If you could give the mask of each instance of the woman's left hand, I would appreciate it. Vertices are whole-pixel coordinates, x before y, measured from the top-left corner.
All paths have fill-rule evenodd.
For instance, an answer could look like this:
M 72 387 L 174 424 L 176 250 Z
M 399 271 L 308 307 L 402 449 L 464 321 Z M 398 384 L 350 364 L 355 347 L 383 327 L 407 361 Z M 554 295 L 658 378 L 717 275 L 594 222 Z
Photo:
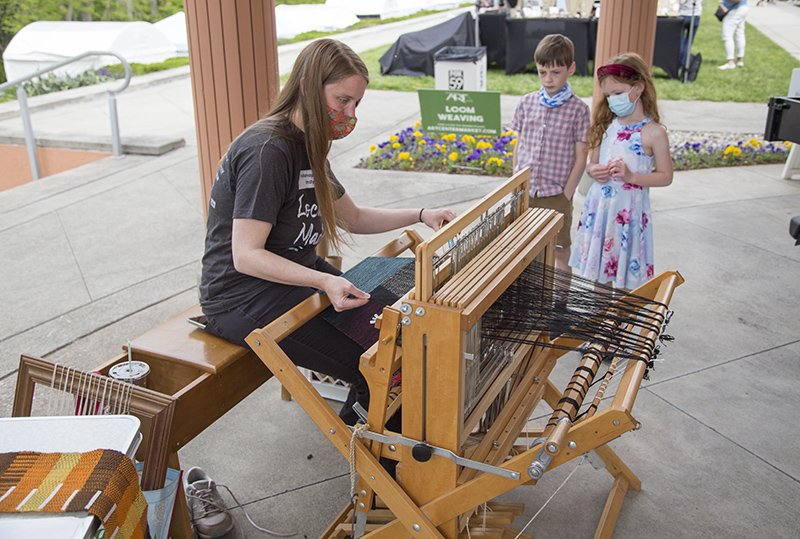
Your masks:
M 442 208 L 438 208 L 436 209 L 423 209 L 421 213 L 421 218 L 422 222 L 435 231 L 438 231 L 445 223 L 453 220 L 457 217 L 453 212 L 448 209 Z

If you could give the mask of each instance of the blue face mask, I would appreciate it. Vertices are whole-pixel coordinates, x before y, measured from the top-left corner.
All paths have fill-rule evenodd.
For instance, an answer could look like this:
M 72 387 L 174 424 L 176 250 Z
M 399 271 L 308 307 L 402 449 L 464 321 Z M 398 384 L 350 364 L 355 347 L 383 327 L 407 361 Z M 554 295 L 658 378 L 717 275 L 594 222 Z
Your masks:
M 632 113 L 638 100 L 638 96 L 634 102 L 630 102 L 629 98 L 629 94 L 632 89 L 628 92 L 624 94 L 612 95 L 607 97 L 607 101 L 610 109 L 617 117 L 624 117 Z

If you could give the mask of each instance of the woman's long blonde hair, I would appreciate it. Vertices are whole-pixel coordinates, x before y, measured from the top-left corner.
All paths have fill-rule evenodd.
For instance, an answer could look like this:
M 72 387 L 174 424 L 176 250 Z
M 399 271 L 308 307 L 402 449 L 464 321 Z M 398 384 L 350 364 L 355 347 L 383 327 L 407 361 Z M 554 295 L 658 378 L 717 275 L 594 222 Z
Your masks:
M 649 67 L 637 53 L 625 53 L 612 58 L 608 63 L 597 70 L 599 84 L 609 77 L 621 83 L 633 85 L 640 82 L 644 84 L 644 90 L 640 97 L 643 107 L 644 113 L 660 124 L 660 117 L 658 112 L 656 91 Z M 595 106 L 592 115 L 592 120 L 588 134 L 588 145 L 590 149 L 599 147 L 605 133 L 615 116 L 611 111 L 606 99 L 601 99 Z M 618 65 L 625 66 L 630 69 L 606 69 Z M 617 74 L 612 74 L 607 71 L 612 71 Z
M 280 135 L 289 137 L 290 120 L 295 111 L 299 111 L 302 119 L 306 147 L 314 179 L 317 204 L 324 224 L 325 234 L 331 248 L 336 249 L 343 241 L 338 228 L 345 226 L 337 220 L 334 203 L 339 194 L 334 192 L 329 176 L 327 157 L 330 150 L 333 134 L 324 95 L 324 87 L 341 81 L 353 75 L 359 75 L 369 82 L 369 72 L 362 60 L 348 45 L 332 39 L 320 39 L 311 43 L 300 52 L 289 77 L 268 114 L 257 124 L 265 124 L 274 128 Z

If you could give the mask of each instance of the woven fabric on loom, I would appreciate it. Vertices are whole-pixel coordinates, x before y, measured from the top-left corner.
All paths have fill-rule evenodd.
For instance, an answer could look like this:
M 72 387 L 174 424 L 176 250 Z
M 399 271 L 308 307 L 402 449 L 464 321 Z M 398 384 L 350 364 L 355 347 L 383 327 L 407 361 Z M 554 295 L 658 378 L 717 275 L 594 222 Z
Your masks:
M 414 287 L 415 258 L 369 257 L 364 260 L 343 274 L 343 276 L 361 290 L 370 294 L 370 300 L 362 307 L 338 313 L 330 306 L 319 315 L 325 320 L 366 349 L 378 340 L 379 332 L 371 322 L 374 316 L 381 313 L 384 307 L 392 304 Z
M 147 503 L 139 486 L 137 472 L 131 459 L 117 451 L 99 449 L 84 453 L 53 453 L 21 452 L 0 454 L 0 512 L 45 512 L 52 513 L 86 511 L 100 519 L 109 539 L 149 539 L 147 524 Z

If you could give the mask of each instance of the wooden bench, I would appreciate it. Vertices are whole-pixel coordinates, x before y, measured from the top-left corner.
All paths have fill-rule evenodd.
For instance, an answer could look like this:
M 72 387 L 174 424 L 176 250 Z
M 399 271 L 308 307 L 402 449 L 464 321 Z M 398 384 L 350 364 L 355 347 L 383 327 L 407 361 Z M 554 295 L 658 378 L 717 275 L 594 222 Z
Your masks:
M 150 368 L 147 384 L 148 389 L 173 397 L 177 400 L 166 447 L 147 449 L 148 454 L 136 455 L 146 462 L 149 469 L 144 471 L 156 489 L 163 485 L 167 467 L 181 469 L 176 452 L 270 378 L 272 374 L 252 351 L 229 342 L 189 323 L 188 318 L 203 315 L 200 306 L 195 305 L 130 342 L 132 360 L 146 362 Z M 171 536 L 175 539 L 192 537 L 188 512 L 184 503 L 177 503 Z M 127 350 L 122 354 L 96 369 L 107 376 L 109 367 L 127 359 Z M 149 426 L 143 418 L 143 434 L 148 438 Z M 177 500 L 183 502 L 184 494 L 181 484 Z M 142 453 L 149 444 L 143 444 Z

